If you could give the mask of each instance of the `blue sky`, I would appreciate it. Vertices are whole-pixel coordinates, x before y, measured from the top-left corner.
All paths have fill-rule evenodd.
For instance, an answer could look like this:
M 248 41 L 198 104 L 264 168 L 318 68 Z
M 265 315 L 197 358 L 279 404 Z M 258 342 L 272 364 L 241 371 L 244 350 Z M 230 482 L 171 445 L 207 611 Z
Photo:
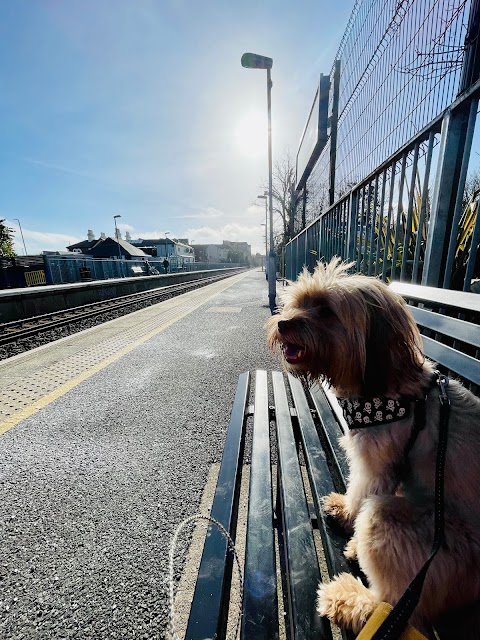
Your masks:
M 251 242 L 254 252 L 263 250 L 263 209 L 252 205 L 267 174 L 266 71 L 242 69 L 239 58 L 247 50 L 274 58 L 272 73 L 273 155 L 280 158 L 288 147 L 295 154 L 320 74 L 329 72 L 354 2 L 332 2 L 325 0 L 284 1 L 172 0 L 17 0 L 0 4 L 0 216 L 16 229 L 20 220 L 28 253 L 65 249 L 66 245 L 86 238 L 87 229 L 114 235 L 114 214 L 120 214 L 119 227 L 137 237 L 161 237 L 168 230 L 171 237 L 186 237 L 197 243 L 235 240 Z M 16 252 L 24 252 L 17 233 Z

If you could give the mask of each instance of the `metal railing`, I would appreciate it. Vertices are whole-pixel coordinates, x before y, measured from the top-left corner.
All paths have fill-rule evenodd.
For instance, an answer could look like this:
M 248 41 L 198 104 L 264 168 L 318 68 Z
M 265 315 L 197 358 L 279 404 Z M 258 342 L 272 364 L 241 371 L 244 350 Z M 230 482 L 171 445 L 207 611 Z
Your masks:
M 338 198 L 415 135 L 455 99 L 460 82 L 468 13 L 470 0 L 364 0 L 356 2 L 330 74 L 332 85 L 337 64 L 340 70 L 335 153 L 335 175 L 334 196 Z M 328 142 L 311 176 L 307 189 L 325 192 L 331 169 L 331 150 Z M 330 93 L 330 114 L 333 107 L 334 93 Z
M 478 80 L 469 87 L 472 76 L 465 73 L 465 69 L 450 60 L 448 70 L 458 79 L 462 76 L 461 95 L 448 106 L 444 104 L 446 96 L 453 100 L 453 90 L 440 82 L 425 114 L 438 113 L 397 150 L 382 162 L 373 132 L 363 135 L 363 149 L 358 157 L 357 170 L 360 174 L 368 167 L 377 165 L 370 173 L 346 189 L 338 170 L 345 158 L 337 147 L 337 193 L 343 194 L 330 206 L 324 204 L 328 191 L 325 186 L 321 199 L 314 184 L 310 200 L 312 222 L 285 246 L 286 278 L 294 280 L 304 266 L 313 271 L 317 259 L 328 260 L 335 256 L 354 263 L 354 269 L 358 272 L 380 277 L 384 280 L 396 279 L 442 287 L 470 290 L 473 278 L 480 277 L 480 259 L 478 248 L 480 237 L 480 216 L 476 216 L 478 192 L 470 204 L 463 202 L 464 188 L 476 118 L 480 88 Z M 406 34 L 413 34 L 421 13 L 442 5 L 440 0 L 423 3 L 411 1 L 395 3 L 395 12 L 403 7 L 402 27 Z M 344 87 L 340 97 L 340 106 L 365 117 L 365 103 L 355 93 L 362 82 L 365 87 L 377 71 L 364 69 L 350 89 Z M 425 101 L 428 89 L 424 87 L 423 94 L 405 94 L 404 109 L 395 116 L 401 124 L 405 115 Z M 354 33 L 360 6 L 374 8 L 379 2 L 371 1 L 356 4 L 346 36 L 339 50 L 345 52 Z M 463 15 L 469 3 L 458 1 L 450 5 L 450 21 L 444 24 L 443 37 Z M 327 145 L 306 183 L 307 190 L 325 169 L 325 158 L 332 158 Z M 457 54 L 468 47 L 460 47 L 458 34 L 463 30 L 457 24 L 454 41 Z M 470 22 L 468 35 L 475 48 L 478 37 L 478 23 L 473 38 Z M 472 0 L 472 9 L 478 13 L 478 0 Z M 440 60 L 434 57 L 432 65 L 439 69 Z M 337 145 L 341 144 L 341 129 L 339 125 Z M 384 95 L 383 103 L 390 109 L 390 103 Z M 413 24 L 404 23 L 409 14 Z M 400 45 L 389 43 L 396 51 Z M 468 225 L 464 217 L 470 213 Z M 352 100 L 345 98 L 350 92 Z
M 151 268 L 153 267 L 160 275 L 164 274 L 163 259 L 152 258 L 148 260 L 148 266 L 146 260 L 123 260 L 101 259 L 85 256 L 76 255 L 68 256 L 44 255 L 46 280 L 47 284 L 62 284 L 80 282 L 90 280 L 103 280 L 151 275 L 155 275 Z M 227 263 L 222 265 L 199 263 L 182 262 L 171 260 L 168 269 L 169 274 L 184 271 L 190 271 L 236 267 L 241 265 Z

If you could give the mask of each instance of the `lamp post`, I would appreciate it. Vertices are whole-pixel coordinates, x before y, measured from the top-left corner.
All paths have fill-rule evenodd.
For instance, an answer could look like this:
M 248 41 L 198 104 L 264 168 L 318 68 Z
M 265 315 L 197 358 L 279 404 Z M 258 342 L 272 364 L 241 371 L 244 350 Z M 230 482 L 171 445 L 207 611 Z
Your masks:
M 116 219 L 121 217 L 122 216 L 118 214 L 113 216 L 114 220 L 115 228 L 115 237 L 117 241 L 118 248 L 119 260 L 121 260 L 121 253 L 119 239 L 117 225 Z
M 165 255 L 168 259 L 168 247 L 167 240 L 168 240 L 167 236 L 170 235 L 171 232 L 170 231 L 166 231 L 164 232 L 165 238 Z
M 265 241 L 266 249 L 267 249 L 267 224 L 262 222 L 260 226 L 263 226 L 265 229 Z M 266 278 L 268 281 L 267 262 L 267 251 L 268 250 L 266 250 L 264 264 L 265 262 L 265 268 Z M 262 262 L 262 271 L 264 270 L 264 266 Z
M 258 199 L 262 199 L 265 200 L 265 265 L 266 279 L 268 280 L 267 258 L 267 221 L 268 207 L 268 203 L 267 198 L 268 192 L 264 192 L 266 194 L 257 196 Z
M 269 192 L 268 190 L 270 221 L 270 248 L 267 273 L 271 275 L 268 279 L 269 301 L 269 305 L 272 315 L 275 311 L 276 305 L 276 257 L 274 248 L 273 227 L 272 177 L 272 145 L 271 122 L 271 89 L 272 85 L 270 72 L 273 65 L 273 59 L 253 53 L 244 53 L 241 59 L 241 63 L 244 68 L 257 69 L 266 69 L 267 73 L 267 98 L 268 120 L 268 157 L 269 179 Z
M 26 256 L 27 254 L 27 252 L 26 247 L 22 230 L 21 226 L 20 221 L 19 219 L 14 219 L 14 218 L 11 220 L 17 221 L 19 226 L 19 228 L 23 243 L 25 254 Z

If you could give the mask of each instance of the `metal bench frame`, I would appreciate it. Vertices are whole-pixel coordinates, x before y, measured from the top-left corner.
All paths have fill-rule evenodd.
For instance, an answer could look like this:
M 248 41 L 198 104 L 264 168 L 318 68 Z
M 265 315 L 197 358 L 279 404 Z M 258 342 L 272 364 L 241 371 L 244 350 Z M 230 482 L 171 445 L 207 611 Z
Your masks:
M 332 633 L 329 623 L 316 614 L 316 592 L 321 576 L 315 545 L 315 530 L 319 531 L 329 577 L 346 570 L 358 576 L 358 567 L 344 558 L 343 551 L 346 541 L 345 533 L 323 514 L 320 501 L 328 492 L 345 490 L 347 467 L 339 442 L 342 420 L 339 407 L 320 386 L 305 392 L 299 380 L 278 371 L 272 372 L 270 380 L 266 371 L 256 371 L 253 407 L 249 404 L 251 377 L 248 372 L 240 374 L 211 513 L 235 538 L 245 443 L 249 420 L 253 415 L 253 430 L 248 507 L 243 614 L 241 636 L 243 640 L 272 640 L 279 637 L 276 562 L 280 564 L 286 637 L 294 639 L 331 640 Z M 422 330 L 434 331 L 434 337 L 425 337 L 425 354 L 478 391 L 480 380 L 479 350 L 480 346 L 480 296 L 398 283 L 391 286 L 412 303 L 411 311 Z M 232 555 L 224 538 L 214 526 L 208 529 L 185 639 L 190 640 L 225 639 L 232 572 Z M 277 458 L 276 497 L 274 501 L 271 460 Z M 271 443 L 271 426 L 274 422 L 276 436 Z M 344 631 L 342 635 L 345 640 L 353 638 L 352 634 Z M 306 484 L 302 466 L 306 469 L 308 480 Z

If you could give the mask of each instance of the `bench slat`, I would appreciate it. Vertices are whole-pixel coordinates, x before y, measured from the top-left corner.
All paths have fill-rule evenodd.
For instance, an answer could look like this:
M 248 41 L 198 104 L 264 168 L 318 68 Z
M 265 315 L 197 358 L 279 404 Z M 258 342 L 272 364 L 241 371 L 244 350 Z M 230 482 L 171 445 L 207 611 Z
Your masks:
M 259 369 L 256 373 L 255 394 L 255 405 L 251 462 L 247 526 L 243 622 L 242 627 L 242 638 L 246 640 L 273 640 L 278 638 L 278 613 L 273 521 L 272 484 L 270 454 L 269 411 L 267 377 L 267 372 Z
M 388 285 L 397 293 L 408 299 L 417 300 L 424 303 L 429 303 L 440 304 L 460 309 L 467 309 L 471 311 L 480 312 L 480 295 L 474 293 L 457 291 L 395 281 Z
M 230 594 L 230 579 L 232 571 L 232 555 L 228 550 L 227 542 L 216 526 L 209 525 L 196 585 L 185 640 L 205 640 L 205 638 L 224 637 L 226 627 L 228 606 L 225 606 Z M 222 524 L 235 541 L 235 537 L 238 505 L 238 496 L 240 485 L 245 434 L 245 413 L 248 397 L 250 374 L 247 372 L 240 375 L 238 383 L 229 425 L 211 513 L 211 516 Z
M 440 343 L 426 336 L 422 336 L 424 347 L 424 352 L 429 358 L 464 377 L 477 385 L 480 385 L 480 362 L 476 359 L 463 353 L 457 351 L 451 347 Z
M 343 552 L 346 541 L 345 532 L 328 517 L 323 512 L 321 501 L 322 497 L 336 491 L 328 465 L 325 453 L 323 449 L 301 384 L 299 380 L 289 376 L 289 381 L 297 412 L 303 448 L 317 515 L 320 520 L 319 527 L 325 552 L 325 557 L 330 577 L 344 571 L 350 572 L 352 568 L 345 557 Z M 325 397 L 324 402 L 328 402 Z
M 408 306 L 417 324 L 422 327 L 430 329 L 447 336 L 475 346 L 480 349 L 480 326 L 469 322 L 454 318 L 430 311 L 416 307 Z
M 320 578 L 320 574 L 310 520 L 296 448 L 283 375 L 280 371 L 272 373 L 277 426 L 278 462 L 278 491 L 281 504 L 282 521 L 280 527 L 285 563 L 285 578 L 287 585 L 286 601 L 288 618 L 286 621 L 291 637 L 297 640 L 332 639 L 330 625 L 316 613 L 316 591 Z
M 339 438 L 342 433 L 333 413 L 333 409 L 323 389 L 317 385 L 310 389 L 310 395 L 323 426 L 325 435 L 332 459 L 334 461 L 343 484 L 342 490 L 345 491 L 347 482 L 348 472 L 348 465 L 345 454 L 339 443 Z

